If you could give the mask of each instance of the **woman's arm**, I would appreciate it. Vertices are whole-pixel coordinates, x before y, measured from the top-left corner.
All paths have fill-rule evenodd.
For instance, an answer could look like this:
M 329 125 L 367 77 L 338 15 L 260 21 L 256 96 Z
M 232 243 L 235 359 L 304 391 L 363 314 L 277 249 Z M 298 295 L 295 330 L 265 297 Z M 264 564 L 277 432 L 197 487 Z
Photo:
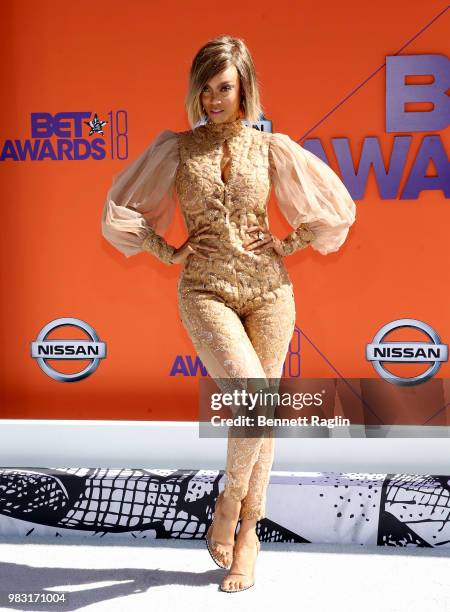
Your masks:
M 295 230 L 281 242 L 284 253 L 288 255 L 310 244 L 312 248 L 324 255 L 338 250 L 345 240 L 356 215 L 356 206 L 344 184 L 333 170 L 318 157 L 302 147 L 288 136 L 281 133 L 275 133 L 271 135 L 269 154 L 271 177 L 278 203 L 283 215 Z
M 171 224 L 176 206 L 174 183 L 179 161 L 178 136 L 176 132 L 165 130 L 159 134 L 149 146 L 132 162 L 113 178 L 113 183 L 107 195 L 102 214 L 102 234 L 107 240 L 127 257 L 146 250 L 166 264 L 170 264 L 175 248 L 167 243 L 162 236 Z
M 310 245 L 311 241 L 315 238 L 315 235 L 307 224 L 303 223 L 297 229 L 292 232 L 281 241 L 282 255 L 287 256 Z
M 169 265 L 173 263 L 172 257 L 177 248 L 169 244 L 160 236 L 150 228 L 148 228 L 148 233 L 141 244 L 141 249 L 149 252 L 154 255 L 163 262 Z

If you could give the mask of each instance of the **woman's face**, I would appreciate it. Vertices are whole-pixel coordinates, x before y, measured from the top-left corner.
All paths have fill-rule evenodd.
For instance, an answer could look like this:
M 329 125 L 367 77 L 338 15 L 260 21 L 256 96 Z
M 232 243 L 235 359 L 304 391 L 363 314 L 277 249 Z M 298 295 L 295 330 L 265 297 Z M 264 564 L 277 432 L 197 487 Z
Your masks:
M 233 65 L 212 77 L 205 86 L 201 94 L 201 102 L 207 114 L 210 121 L 217 123 L 221 123 L 233 121 L 239 117 L 240 97 L 240 82 L 238 73 L 236 67 Z M 216 109 L 222 111 L 217 113 L 212 112 Z

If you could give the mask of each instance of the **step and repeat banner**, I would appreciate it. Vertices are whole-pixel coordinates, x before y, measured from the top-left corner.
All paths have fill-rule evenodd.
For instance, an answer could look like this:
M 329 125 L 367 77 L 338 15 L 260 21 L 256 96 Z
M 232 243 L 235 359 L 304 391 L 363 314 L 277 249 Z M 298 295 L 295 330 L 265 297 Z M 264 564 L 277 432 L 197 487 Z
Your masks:
M 1 329 L 4 346 L 1 373 L 1 419 L 197 420 L 200 382 L 209 376 L 181 322 L 177 301 L 177 286 L 181 265 L 168 266 L 145 251 L 127 258 L 101 236 L 101 214 L 113 178 L 140 155 L 162 130 L 190 130 L 184 104 L 192 58 L 205 42 L 225 33 L 244 40 L 254 58 L 264 112 L 252 128 L 285 134 L 327 163 L 342 180 L 356 204 L 356 219 L 342 248 L 325 256 L 312 249 L 300 250 L 284 260 L 294 287 L 297 320 L 282 374 L 286 379 L 334 379 L 333 394 L 339 401 L 329 415 L 346 414 L 346 396 L 359 400 L 351 422 L 378 425 L 449 426 L 448 343 L 450 338 L 449 241 L 450 213 L 449 127 L 449 13 L 444 3 L 436 2 L 379 2 L 370 9 L 358 2 L 248 2 L 233 8 L 189 2 L 83 1 L 63 6 L 55 0 L 20 2 L 10 0 L 2 5 L 3 92 L 0 137 L 0 168 L 3 212 Z M 291 232 L 272 191 L 267 205 L 271 231 L 281 239 Z M 179 204 L 164 239 L 178 248 L 188 237 Z

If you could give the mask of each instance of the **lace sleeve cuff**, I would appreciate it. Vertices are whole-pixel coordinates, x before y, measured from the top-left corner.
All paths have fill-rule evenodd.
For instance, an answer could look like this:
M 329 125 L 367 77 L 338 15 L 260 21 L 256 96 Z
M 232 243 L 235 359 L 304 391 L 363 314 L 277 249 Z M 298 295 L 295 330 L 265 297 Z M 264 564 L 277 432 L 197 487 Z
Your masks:
M 165 264 L 172 265 L 172 257 L 176 249 L 171 245 L 168 244 L 162 237 L 156 234 L 150 227 L 148 233 L 141 244 L 141 249 L 149 252 Z
M 303 223 L 295 230 L 289 234 L 286 238 L 281 241 L 283 246 L 283 256 L 291 255 L 298 250 L 305 248 L 310 245 L 311 241 L 315 239 L 315 233 L 309 228 L 307 224 Z

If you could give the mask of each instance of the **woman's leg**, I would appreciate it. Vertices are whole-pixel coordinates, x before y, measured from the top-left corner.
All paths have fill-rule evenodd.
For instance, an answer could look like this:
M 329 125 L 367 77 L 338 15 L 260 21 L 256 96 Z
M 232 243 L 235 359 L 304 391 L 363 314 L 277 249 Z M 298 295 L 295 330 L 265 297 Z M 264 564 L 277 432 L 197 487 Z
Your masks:
M 191 290 L 181 287 L 179 298 L 180 315 L 196 350 L 211 377 L 218 381 L 219 386 L 226 384 L 226 379 L 230 379 L 230 387 L 240 386 L 253 393 L 261 389 L 269 392 L 278 390 L 278 382 L 295 324 L 295 301 L 291 285 L 283 285 L 261 303 L 255 306 L 250 305 L 241 317 L 220 298 L 213 293 Z M 242 502 L 242 517 L 261 519 L 264 515 L 266 491 L 273 459 L 274 438 L 266 428 L 264 437 L 237 438 L 234 428 L 228 430 L 228 442 L 224 496 Z M 269 382 L 275 385 L 269 389 Z
M 203 292 L 182 284 L 179 288 L 179 309 L 181 318 L 197 353 L 212 378 L 214 378 L 223 392 L 231 392 L 235 389 L 247 389 L 247 378 L 255 377 L 265 385 L 265 374 L 255 350 L 237 313 L 220 298 L 211 292 Z M 262 440 L 257 438 L 231 438 L 229 429 L 228 434 L 227 464 L 225 471 L 225 486 L 220 505 L 216 505 L 215 517 L 212 533 L 214 555 L 225 564 L 229 563 L 233 552 L 235 531 L 239 516 L 241 501 L 247 493 L 249 481 L 253 465 L 257 459 Z
M 180 292 L 180 314 L 184 325 L 199 356 L 211 377 L 215 379 L 223 391 L 231 391 L 235 389 L 245 389 L 253 391 L 268 386 L 265 373 L 254 347 L 240 318 L 234 309 L 230 308 L 224 301 L 213 293 L 190 290 Z M 257 437 L 247 438 L 232 437 L 229 429 L 228 438 L 226 477 L 224 496 L 239 501 L 246 496 L 252 468 L 259 455 L 262 439 Z
M 243 321 L 244 326 L 261 364 L 269 383 L 268 393 L 276 394 L 279 390 L 279 380 L 282 374 L 283 366 L 295 326 L 296 312 L 292 286 L 284 285 L 276 290 L 277 298 L 275 302 L 266 302 L 258 308 L 249 312 L 245 317 Z M 266 428 L 266 434 L 262 439 L 257 459 L 253 466 L 246 496 L 242 500 L 240 518 L 261 520 L 265 516 L 266 500 L 266 494 L 274 457 L 274 440 L 272 428 Z
M 274 440 L 272 428 L 266 428 L 257 459 L 253 466 L 246 495 L 241 504 L 240 527 L 233 552 L 233 560 L 228 574 L 222 582 L 221 588 L 226 591 L 240 590 L 250 587 L 254 580 L 254 566 L 257 552 L 256 545 L 258 538 L 256 534 L 256 522 L 265 516 L 266 495 L 274 454 Z M 277 394 L 284 361 L 295 326 L 295 302 L 291 285 L 285 285 L 276 291 L 277 298 L 275 302 L 269 301 L 247 313 L 243 322 L 248 335 L 257 354 L 270 384 L 268 391 Z

